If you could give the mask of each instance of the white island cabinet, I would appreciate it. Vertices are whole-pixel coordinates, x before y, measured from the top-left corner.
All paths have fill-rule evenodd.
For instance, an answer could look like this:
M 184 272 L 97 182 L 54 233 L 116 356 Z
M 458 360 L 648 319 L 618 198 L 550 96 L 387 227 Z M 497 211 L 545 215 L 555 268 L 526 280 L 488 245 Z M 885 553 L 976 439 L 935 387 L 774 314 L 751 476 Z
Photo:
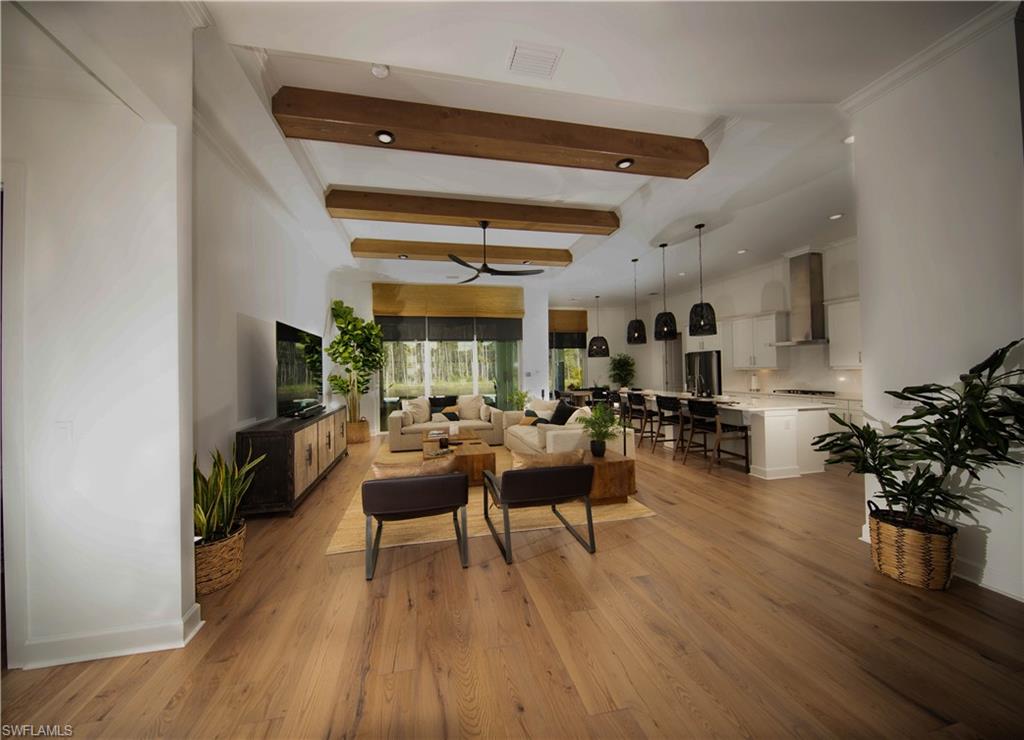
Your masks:
M 836 410 L 835 404 L 797 399 L 769 399 L 736 395 L 734 403 L 719 402 L 719 409 L 723 422 L 748 425 L 750 429 L 750 475 L 769 480 L 796 477 L 808 474 L 823 472 L 827 454 L 814 451 L 812 444 L 814 438 L 829 431 L 829 412 Z M 644 390 L 645 395 L 653 396 L 658 395 L 673 396 L 684 400 L 683 413 L 687 413 L 685 402 L 692 394 L 666 391 Z M 725 440 L 722 445 L 724 449 L 742 453 L 743 441 Z

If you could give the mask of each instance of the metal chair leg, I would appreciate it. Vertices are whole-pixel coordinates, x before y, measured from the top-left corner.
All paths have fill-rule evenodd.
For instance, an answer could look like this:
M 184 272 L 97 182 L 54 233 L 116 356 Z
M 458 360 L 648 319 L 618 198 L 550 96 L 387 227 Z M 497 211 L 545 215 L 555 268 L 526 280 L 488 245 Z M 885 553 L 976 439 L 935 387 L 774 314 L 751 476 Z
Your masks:
M 553 512 L 577 541 L 591 554 L 596 553 L 596 543 L 594 535 L 591 506 L 589 496 L 585 496 L 583 499 L 587 516 L 587 524 L 589 541 L 585 540 L 579 533 L 574 526 L 570 524 L 558 510 L 556 505 L 552 504 L 551 508 Z
M 491 502 L 485 487 L 484 494 L 484 518 L 492 536 L 507 564 L 512 564 L 511 551 L 511 545 L 509 521 L 508 510 L 507 506 L 502 506 L 504 525 L 504 544 L 495 527 L 489 513 Z
M 457 512 L 452 512 L 457 542 L 459 549 L 461 563 L 463 568 L 467 568 L 469 564 L 468 559 L 468 536 L 466 507 L 462 506 Z M 459 521 L 461 515 L 461 529 Z
M 379 522 L 374 536 L 373 531 L 373 516 L 369 514 L 366 518 L 366 539 L 365 562 L 365 579 L 368 581 L 373 579 L 374 574 L 379 552 L 379 546 L 381 538 L 383 526 L 383 522 Z

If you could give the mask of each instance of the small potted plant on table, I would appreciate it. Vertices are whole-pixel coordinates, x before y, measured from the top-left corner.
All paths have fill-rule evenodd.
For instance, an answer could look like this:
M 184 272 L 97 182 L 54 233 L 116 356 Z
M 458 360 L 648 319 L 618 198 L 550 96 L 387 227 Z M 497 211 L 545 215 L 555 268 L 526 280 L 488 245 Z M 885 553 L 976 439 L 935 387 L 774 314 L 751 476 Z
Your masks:
M 195 555 L 195 571 L 196 593 L 201 596 L 233 584 L 240 575 L 246 528 L 244 520 L 238 519 L 238 509 L 241 501 L 253 481 L 255 467 L 264 459 L 265 455 L 251 460 L 251 450 L 243 466 L 238 466 L 233 449 L 230 463 L 217 450 L 211 454 L 212 464 L 209 475 L 204 475 L 194 458 L 194 530 L 196 538 Z
M 580 419 L 581 425 L 585 428 L 591 439 L 590 446 L 591 452 L 594 457 L 601 457 L 605 455 L 607 441 L 614 438 L 616 425 L 616 415 L 610 406 L 604 403 L 600 403 L 594 406 L 590 415 Z
M 830 453 L 827 464 L 849 463 L 853 472 L 876 476 L 885 509 L 868 501 L 872 557 L 876 570 L 901 582 L 928 589 L 947 589 L 953 572 L 957 527 L 946 520 L 956 514 L 970 514 L 971 485 L 977 486 L 980 471 L 998 466 L 1020 466 L 1019 453 L 1024 445 L 1024 370 L 1003 369 L 1010 351 L 1023 340 L 1017 340 L 999 349 L 960 377 L 956 385 L 927 384 L 886 392 L 897 399 L 916 405 L 887 432 L 880 432 L 868 424 L 858 426 L 831 415 L 844 429 L 815 438 L 815 449 Z

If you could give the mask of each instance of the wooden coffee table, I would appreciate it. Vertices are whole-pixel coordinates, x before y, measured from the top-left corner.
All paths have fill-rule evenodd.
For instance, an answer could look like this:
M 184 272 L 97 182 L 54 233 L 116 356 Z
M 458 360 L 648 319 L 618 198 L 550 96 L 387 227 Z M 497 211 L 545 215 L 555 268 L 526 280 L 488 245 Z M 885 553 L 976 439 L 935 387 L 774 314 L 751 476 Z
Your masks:
M 496 458 L 495 453 L 487 443 L 482 440 L 471 430 L 464 430 L 457 435 L 448 437 L 451 451 L 455 458 L 455 470 L 466 473 L 469 479 L 469 485 L 482 485 L 484 471 L 496 472 Z M 423 432 L 424 448 L 424 459 L 436 459 L 429 456 L 428 445 L 437 440 L 428 438 L 427 432 Z M 450 444 L 455 441 L 459 444 Z
M 592 505 L 598 505 L 627 502 L 629 496 L 636 494 L 635 460 L 607 449 L 603 458 L 595 458 L 588 449 L 585 454 L 584 463 L 594 465 L 594 474 L 590 497 Z

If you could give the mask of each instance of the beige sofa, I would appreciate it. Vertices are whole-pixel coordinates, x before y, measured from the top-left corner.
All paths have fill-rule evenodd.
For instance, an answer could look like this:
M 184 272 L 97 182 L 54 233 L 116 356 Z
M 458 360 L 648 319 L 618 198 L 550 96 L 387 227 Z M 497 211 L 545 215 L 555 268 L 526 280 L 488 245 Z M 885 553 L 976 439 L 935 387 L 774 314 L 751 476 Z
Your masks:
M 582 426 L 574 424 L 562 426 L 551 424 L 540 424 L 525 426 L 519 423 L 525 413 L 521 411 L 508 411 L 503 413 L 504 433 L 504 444 L 509 450 L 529 454 L 563 452 L 575 449 L 589 449 L 590 437 Z M 626 429 L 626 457 L 636 458 L 634 429 Z M 608 441 L 607 449 L 622 453 L 622 435 L 621 430 L 614 439 Z
M 460 430 L 472 429 L 479 438 L 491 445 L 502 445 L 504 440 L 504 426 L 503 413 L 500 409 L 492 408 L 490 412 L 490 420 L 471 419 L 439 422 L 430 421 L 403 426 L 403 415 L 401 410 L 393 411 L 388 418 L 388 426 L 389 446 L 391 451 L 422 450 L 422 432 L 436 430 L 447 431 L 453 423 L 459 426 Z

